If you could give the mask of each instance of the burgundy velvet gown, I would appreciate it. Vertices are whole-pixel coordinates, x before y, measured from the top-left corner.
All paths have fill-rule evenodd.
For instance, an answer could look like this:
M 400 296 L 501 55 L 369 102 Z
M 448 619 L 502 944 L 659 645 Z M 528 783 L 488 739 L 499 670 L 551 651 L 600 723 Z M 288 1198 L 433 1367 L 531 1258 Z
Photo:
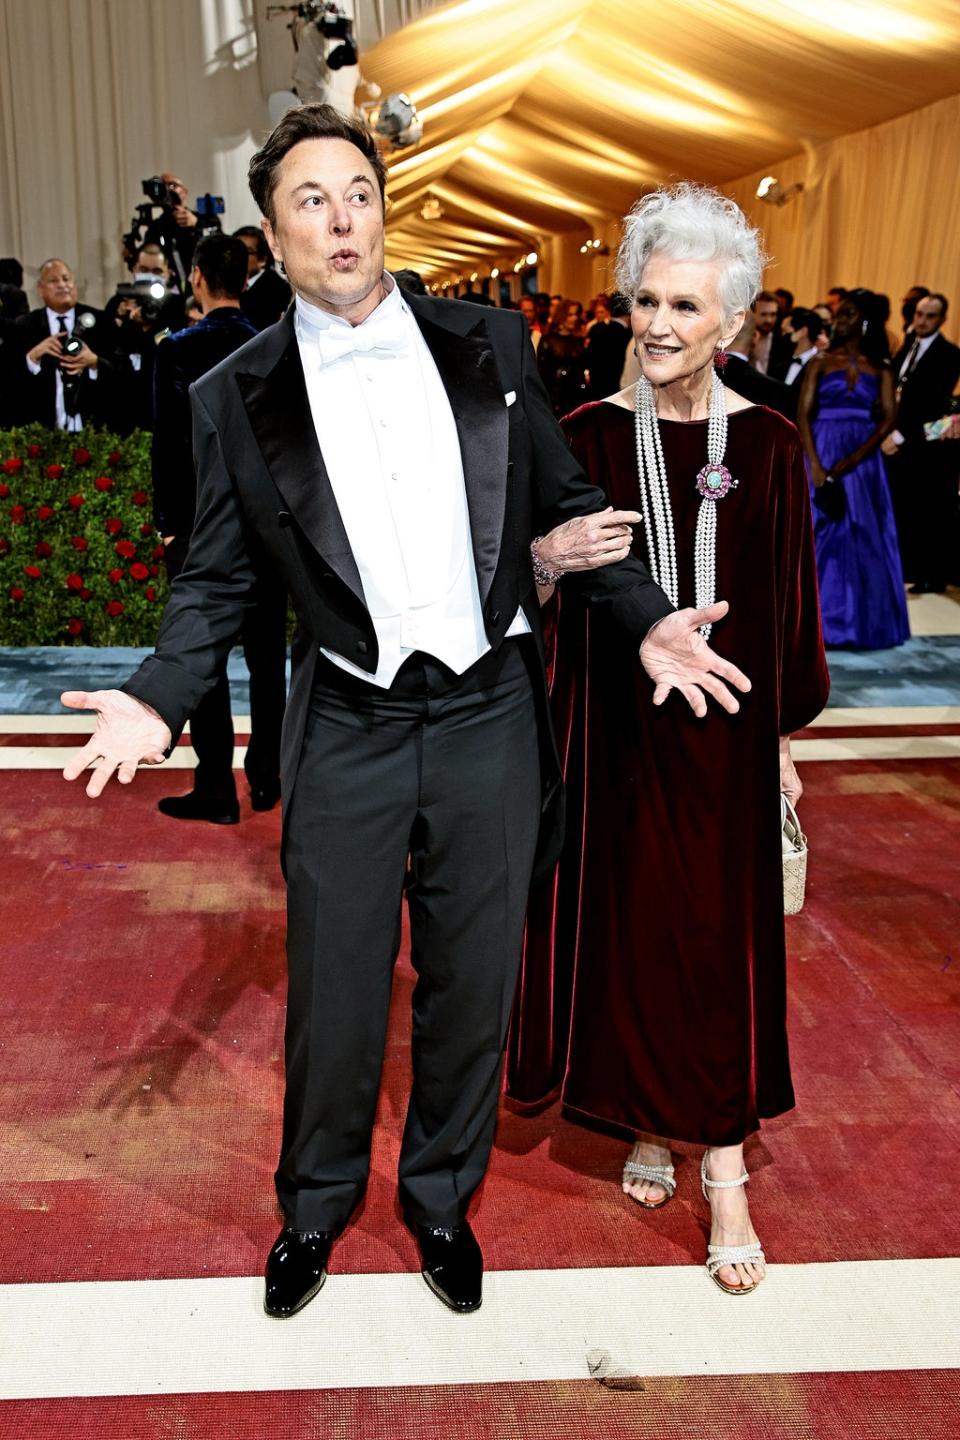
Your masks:
M 826 702 L 829 685 L 821 632 L 810 508 L 801 445 L 793 425 L 761 406 L 730 415 L 726 463 L 740 485 L 718 503 L 717 596 L 731 602 L 730 615 L 714 629 L 710 644 L 749 675 L 753 688 L 732 717 L 710 700 L 707 718 L 698 720 L 675 692 L 657 709 L 634 647 L 599 612 L 590 613 L 560 586 L 554 606 L 551 700 L 567 788 L 567 844 L 555 877 L 532 896 L 518 998 L 508 1054 L 507 1091 L 519 1103 L 537 1103 L 559 1092 L 568 1109 L 617 1127 L 710 1146 L 739 1143 L 766 1118 L 794 1106 L 786 1027 L 786 985 L 780 830 L 778 738 L 810 723 Z M 576 456 L 615 507 L 640 510 L 632 412 L 606 401 L 578 409 L 563 423 Z M 673 509 L 681 607 L 693 605 L 696 474 L 707 461 L 707 423 L 659 422 Z M 634 549 L 647 561 L 643 528 L 636 527 Z

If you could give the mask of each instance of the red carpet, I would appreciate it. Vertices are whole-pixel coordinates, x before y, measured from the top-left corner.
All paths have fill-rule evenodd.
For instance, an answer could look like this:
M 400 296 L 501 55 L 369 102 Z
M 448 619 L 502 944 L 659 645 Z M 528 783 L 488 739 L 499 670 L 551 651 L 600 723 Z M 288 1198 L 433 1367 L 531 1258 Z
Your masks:
M 0 1280 L 73 1280 L 256 1274 L 276 1225 L 271 1186 L 281 1086 L 283 895 L 276 863 L 279 815 L 254 816 L 232 829 L 178 825 L 159 817 L 152 806 L 179 778 L 151 773 L 93 805 L 50 772 L 7 772 L 2 978 L 4 1043 L 0 1058 L 4 1185 Z M 940 1256 L 958 1253 L 959 1049 L 956 1035 L 960 964 L 960 848 L 956 843 L 960 767 L 954 762 L 807 765 L 805 818 L 815 852 L 809 908 L 790 924 L 793 1046 L 799 1109 L 769 1126 L 752 1145 L 752 1206 L 772 1260 L 784 1261 Z M 555 1108 L 534 1119 L 504 1113 L 477 1223 L 491 1269 L 701 1262 L 706 1214 L 689 1157 L 679 1164 L 680 1202 L 654 1217 L 626 1205 L 616 1183 L 624 1147 L 569 1122 Z M 415 1269 L 414 1246 L 396 1217 L 393 1180 L 407 1083 L 406 1015 L 413 972 L 400 965 L 370 1189 L 364 1209 L 336 1250 L 335 1269 L 376 1272 Z M 916 1198 L 891 1205 L 891 1187 Z
M 954 1371 L 924 1371 L 876 1374 L 736 1376 L 647 1380 L 643 1391 L 617 1392 L 588 1380 L 581 1382 L 334 1391 L 140 1397 L 7 1403 L 2 1414 L 10 1434 L 36 1440 L 114 1436 L 121 1440 L 264 1440 L 267 1436 L 383 1440 L 560 1440 L 810 1440 L 889 1440 L 902 1435 L 924 1440 L 953 1440 L 960 1429 L 960 1407 Z

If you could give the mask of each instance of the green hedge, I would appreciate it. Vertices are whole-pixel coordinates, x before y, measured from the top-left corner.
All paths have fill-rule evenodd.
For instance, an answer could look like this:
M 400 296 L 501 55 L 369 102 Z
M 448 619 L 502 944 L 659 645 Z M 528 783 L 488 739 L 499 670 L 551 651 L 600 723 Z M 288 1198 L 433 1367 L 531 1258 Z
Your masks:
M 18 430 L 0 431 L 0 644 L 15 646 L 74 644 L 97 645 L 153 645 L 168 592 L 162 544 L 153 526 L 150 474 L 150 435 L 139 431 L 122 439 L 108 432 L 88 429 L 72 434 L 31 425 Z

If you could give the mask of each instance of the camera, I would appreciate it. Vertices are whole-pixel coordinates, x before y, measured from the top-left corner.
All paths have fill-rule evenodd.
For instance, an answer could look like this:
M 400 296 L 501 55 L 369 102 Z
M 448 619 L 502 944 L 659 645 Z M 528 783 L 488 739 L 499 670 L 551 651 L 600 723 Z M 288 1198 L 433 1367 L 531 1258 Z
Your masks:
M 158 317 L 169 292 L 160 279 L 146 279 L 118 285 L 115 293 L 117 298 L 133 300 L 138 306 L 142 320 L 147 324 L 153 323 Z
M 182 204 L 181 198 L 178 192 L 167 185 L 165 181 L 159 176 L 154 176 L 142 181 L 142 191 L 146 195 L 153 205 L 159 205 L 166 209 L 172 209 Z

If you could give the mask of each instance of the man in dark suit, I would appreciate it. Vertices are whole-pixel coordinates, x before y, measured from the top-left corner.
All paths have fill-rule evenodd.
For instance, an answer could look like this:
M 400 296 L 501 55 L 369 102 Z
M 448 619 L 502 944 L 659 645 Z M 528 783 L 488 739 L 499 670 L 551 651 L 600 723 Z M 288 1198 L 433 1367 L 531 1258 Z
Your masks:
M 896 429 L 882 442 L 895 508 L 905 577 L 913 582 L 913 594 L 944 591 L 951 571 L 950 540 L 954 533 L 953 516 L 957 501 L 956 471 L 951 445 L 926 441 L 923 424 L 945 416 L 960 375 L 960 350 L 941 334 L 948 310 L 948 298 L 935 292 L 918 299 L 914 313 L 912 330 L 892 363 L 898 396 Z
M 240 296 L 246 279 L 247 251 L 240 240 L 216 234 L 202 238 L 196 246 L 190 284 L 204 311 L 201 322 L 161 342 L 156 351 L 152 459 L 155 522 L 165 544 L 167 572 L 174 581 L 184 568 L 197 506 L 189 386 L 249 341 L 258 333 L 240 310 Z M 246 617 L 241 634 L 250 677 L 251 734 L 244 762 L 254 810 L 272 809 L 279 799 L 280 736 L 286 697 L 286 592 L 273 576 L 265 573 L 258 581 L 256 608 Z M 206 693 L 191 716 L 191 739 L 198 760 L 191 792 L 159 800 L 158 809 L 172 818 L 233 825 L 240 817 L 233 767 L 234 733 L 225 664 L 213 688 Z
M 745 690 L 748 680 L 709 650 L 696 627 L 726 608 L 676 611 L 630 552 L 629 513 L 611 512 L 579 468 L 550 412 L 523 317 L 516 312 L 403 294 L 383 268 L 385 167 L 370 134 L 326 105 L 290 110 L 251 163 L 251 187 L 264 216 L 264 229 L 297 294 L 293 311 L 194 387 L 195 445 L 200 481 L 199 511 L 187 563 L 164 617 L 157 649 L 122 691 L 66 695 L 65 704 L 99 711 L 95 735 L 64 771 L 69 780 L 96 761 L 87 793 L 98 795 L 114 770 L 127 783 L 141 760 L 158 762 L 212 681 L 242 617 L 258 567 L 269 566 L 289 582 L 299 621 L 282 759 L 289 979 L 284 1130 L 276 1184 L 286 1223 L 266 1262 L 266 1310 L 279 1318 L 300 1310 L 323 1285 L 330 1248 L 364 1193 L 404 890 L 418 980 L 413 999 L 413 1085 L 399 1164 L 400 1203 L 419 1244 L 424 1277 L 445 1305 L 465 1313 L 481 1303 L 482 1258 L 465 1213 L 487 1165 L 495 1125 L 504 1039 L 517 975 L 527 892 L 537 850 L 544 868 L 557 855 L 561 821 L 559 766 L 549 723 L 537 589 L 559 570 L 635 642 L 660 702 L 676 686 L 700 715 L 709 693 L 728 710 L 739 708 L 723 680 Z
M 794 307 L 783 320 L 782 335 L 792 348 L 792 355 L 782 376 L 783 382 L 798 392 L 803 379 L 803 375 L 807 364 L 820 353 L 819 339 L 825 327 L 822 319 L 815 311 L 802 307 Z
M 248 266 L 246 286 L 240 301 L 242 310 L 258 332 L 279 320 L 290 303 L 292 296 L 290 286 L 275 270 L 271 253 L 262 230 L 254 226 L 243 226 L 234 232 L 248 250 Z
M 725 362 L 716 368 L 724 385 L 752 403 L 766 406 L 792 421 L 796 420 L 799 387 L 791 386 L 757 370 L 750 361 L 756 334 L 756 322 L 753 310 L 746 312 L 743 326 L 727 348 Z
M 37 288 L 43 306 L 15 320 L 16 346 L 20 356 L 15 382 L 20 423 L 36 420 L 51 428 L 78 430 L 86 423 L 109 425 L 114 417 L 113 403 L 118 392 L 115 341 L 101 312 L 78 301 L 78 292 L 72 270 L 62 259 L 50 259 L 41 266 Z

